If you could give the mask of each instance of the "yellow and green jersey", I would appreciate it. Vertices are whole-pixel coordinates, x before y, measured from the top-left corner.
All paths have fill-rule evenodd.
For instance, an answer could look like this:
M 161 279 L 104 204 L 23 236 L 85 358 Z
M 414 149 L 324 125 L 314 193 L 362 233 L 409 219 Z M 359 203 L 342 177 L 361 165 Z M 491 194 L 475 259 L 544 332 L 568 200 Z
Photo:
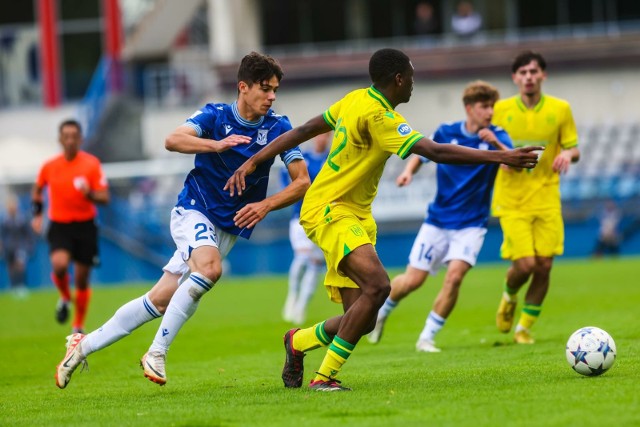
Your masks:
M 365 216 L 371 214 L 371 205 L 377 193 L 378 184 L 388 158 L 394 153 L 404 160 L 410 153 L 411 147 L 424 136 L 413 130 L 402 116 L 395 111 L 387 99 L 376 88 L 372 87 L 353 91 L 327 109 L 322 116 L 334 131 L 329 157 L 304 197 L 302 212 L 322 208 L 333 203 L 343 204 L 357 215 Z
M 553 171 L 552 166 L 555 158 L 562 150 L 577 146 L 577 132 L 569 103 L 564 100 L 543 94 L 537 105 L 530 109 L 525 106 L 520 96 L 516 96 L 498 101 L 494 107 L 493 123 L 505 129 L 511 137 L 514 147 L 531 146 L 544 146 L 545 150 L 541 154 L 538 165 L 534 169 L 528 170 L 500 169 L 496 178 L 492 206 L 492 215 L 499 216 L 517 211 L 534 212 L 560 208 L 559 174 Z

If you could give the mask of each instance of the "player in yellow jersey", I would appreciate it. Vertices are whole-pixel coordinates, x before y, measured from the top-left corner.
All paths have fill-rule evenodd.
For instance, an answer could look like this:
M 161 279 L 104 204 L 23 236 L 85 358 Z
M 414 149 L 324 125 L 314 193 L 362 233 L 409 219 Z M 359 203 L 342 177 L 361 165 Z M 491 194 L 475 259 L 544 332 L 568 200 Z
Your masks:
M 511 260 L 512 264 L 507 273 L 505 288 L 496 317 L 497 328 L 506 334 L 511 331 L 516 306 L 518 290 L 530 280 L 524 301 L 524 305 L 514 336 L 515 343 L 530 344 L 534 342 L 530 330 L 540 313 L 542 304 L 549 286 L 550 273 L 554 257 L 564 252 L 564 227 L 562 217 L 559 184 L 559 175 L 567 172 L 571 163 L 578 161 L 580 155 L 577 145 L 577 133 L 569 102 L 542 93 L 541 87 L 546 77 L 546 62 L 540 53 L 526 51 L 517 56 L 512 65 L 512 79 L 520 91 L 518 95 L 496 102 L 494 109 L 493 123 L 505 129 L 511 137 L 514 147 L 544 146 L 545 150 L 541 153 L 537 168 L 529 170 L 521 170 L 505 167 L 501 168 L 496 178 L 491 212 L 499 218 L 504 237 L 501 252 L 501 257 Z
M 309 386 L 316 391 L 343 391 L 349 389 L 340 385 L 336 376 L 360 339 L 374 328 L 377 313 L 390 291 L 389 278 L 375 251 L 376 226 L 370 210 L 386 161 L 393 153 L 404 159 L 413 152 L 437 162 L 458 163 L 504 163 L 516 167 L 533 168 L 537 162 L 536 147 L 507 151 L 476 150 L 451 144 L 437 144 L 413 129 L 395 109 L 397 105 L 409 101 L 413 86 L 413 65 L 403 52 L 392 49 L 383 49 L 374 53 L 369 62 L 369 72 L 373 85 L 368 88 L 355 90 L 306 123 L 282 135 L 243 164 L 227 182 L 225 189 L 240 196 L 245 189 L 245 176 L 253 172 L 256 166 L 289 147 L 294 147 L 319 134 L 334 130 L 334 135 L 328 159 L 306 194 L 301 211 L 301 223 L 310 239 L 322 249 L 327 263 L 325 285 L 331 299 L 343 305 L 344 313 L 305 329 L 292 329 L 284 335 L 286 359 L 282 377 L 286 387 L 301 387 L 303 379 L 303 360 L 306 351 L 328 345 L 326 356 Z

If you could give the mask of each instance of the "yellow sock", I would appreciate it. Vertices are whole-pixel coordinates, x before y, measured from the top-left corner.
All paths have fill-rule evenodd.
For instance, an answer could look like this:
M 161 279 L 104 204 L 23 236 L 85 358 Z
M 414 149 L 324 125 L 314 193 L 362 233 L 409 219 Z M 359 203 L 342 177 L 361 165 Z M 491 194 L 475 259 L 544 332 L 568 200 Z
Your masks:
M 540 314 L 541 310 L 541 305 L 531 304 L 525 304 L 522 311 L 518 324 L 518 326 L 525 329 L 530 330 L 538 318 Z
M 322 346 L 326 346 L 331 343 L 331 339 L 324 330 L 324 321 L 308 328 L 298 330 L 293 336 L 292 344 L 294 349 L 300 351 L 304 352 L 318 348 Z
M 335 337 L 328 349 L 324 359 L 313 381 L 333 379 L 337 376 L 343 365 L 351 354 L 355 346 L 355 345 L 347 342 L 336 336 Z

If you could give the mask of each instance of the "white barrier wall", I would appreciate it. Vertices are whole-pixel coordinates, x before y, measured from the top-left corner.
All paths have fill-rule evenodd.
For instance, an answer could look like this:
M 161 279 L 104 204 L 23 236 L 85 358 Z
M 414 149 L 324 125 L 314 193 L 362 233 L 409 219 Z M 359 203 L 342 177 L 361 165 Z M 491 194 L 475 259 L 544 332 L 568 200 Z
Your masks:
M 638 99 L 640 92 L 640 70 L 630 68 L 613 71 L 598 71 L 554 72 L 552 67 L 543 88 L 546 93 L 568 100 L 571 104 L 577 124 L 591 124 L 640 121 L 640 107 Z M 424 78 L 416 77 L 411 103 L 399 105 L 397 110 L 404 115 L 412 126 L 427 134 L 431 134 L 441 122 L 459 120 L 464 117 L 461 96 L 464 87 L 471 79 L 435 80 L 431 82 Z M 367 80 L 342 84 L 319 85 L 307 88 L 287 87 L 286 72 L 274 108 L 278 113 L 287 115 L 294 126 L 322 112 L 335 101 L 352 89 L 369 85 Z M 176 110 L 151 110 L 146 112 L 143 125 L 144 143 L 149 155 L 162 155 L 164 136 L 195 111 L 198 106 L 192 108 Z M 502 97 L 512 96 L 517 92 L 508 73 L 503 76 L 489 75 L 477 77 L 498 86 Z M 236 96 L 235 87 L 213 96 L 208 102 L 232 102 Z
M 640 111 L 638 97 L 640 90 L 639 70 L 633 69 L 598 71 L 554 72 L 552 67 L 544 88 L 546 92 L 568 100 L 572 105 L 576 122 L 580 125 L 587 125 L 640 121 Z M 34 170 L 47 158 L 59 151 L 56 140 L 58 123 L 62 120 L 75 115 L 75 106 L 71 105 L 52 110 L 40 108 L 23 108 L 3 111 L 0 115 L 0 177 L 16 174 L 35 174 Z M 461 93 L 469 79 L 435 80 L 431 82 L 427 79 L 417 77 L 411 103 L 399 105 L 398 110 L 416 128 L 428 135 L 442 122 L 463 119 Z M 369 85 L 367 80 L 342 84 L 319 85 L 306 88 L 300 87 L 287 87 L 285 75 L 275 106 L 277 112 L 288 115 L 294 126 L 315 115 L 319 114 L 333 102 L 352 89 Z M 184 108 L 148 109 L 143 116 L 142 130 L 145 153 L 150 157 L 165 157 L 169 154 L 164 148 L 164 138 L 196 110 L 200 105 Z M 477 76 L 499 87 L 502 97 L 514 95 L 516 89 L 508 75 Z M 204 102 L 232 102 L 236 97 L 235 87 L 215 95 Z

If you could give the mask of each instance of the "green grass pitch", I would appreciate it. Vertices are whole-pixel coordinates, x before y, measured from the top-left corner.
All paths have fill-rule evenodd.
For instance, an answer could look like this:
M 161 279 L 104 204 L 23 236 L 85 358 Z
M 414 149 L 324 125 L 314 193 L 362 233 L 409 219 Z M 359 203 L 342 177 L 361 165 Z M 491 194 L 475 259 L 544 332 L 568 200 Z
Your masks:
M 512 345 L 511 336 L 498 333 L 493 322 L 507 264 L 482 265 L 472 270 L 464 282 L 458 305 L 438 338 L 441 354 L 418 354 L 413 347 L 444 275 L 431 278 L 423 288 L 402 302 L 389 320 L 382 341 L 375 346 L 362 339 L 339 377 L 354 391 L 347 393 L 316 393 L 306 389 L 284 389 L 280 377 L 283 359 L 282 336 L 289 327 L 279 317 L 286 290 L 286 277 L 225 278 L 202 301 L 197 313 L 185 326 L 170 351 L 167 362 L 168 384 L 162 388 L 144 378 L 137 362 L 149 346 L 159 322 L 147 324 L 123 340 L 89 357 L 90 372 L 76 372 L 66 390 L 55 388 L 54 368 L 64 354 L 64 342 L 70 325 L 59 326 L 54 320 L 55 292 L 51 289 L 33 292 L 27 300 L 15 300 L 8 294 L 0 295 L 2 326 L 0 330 L 0 426 L 330 426 L 489 426 L 640 425 L 640 373 L 639 284 L 640 258 L 626 258 L 610 260 L 558 260 L 553 268 L 551 288 L 534 333 L 538 343 L 531 346 Z M 565 360 L 564 347 L 570 334 L 581 326 L 599 326 L 613 335 L 619 353 L 613 368 L 601 377 L 585 378 L 572 371 Z M 87 322 L 88 329 L 99 327 L 121 304 L 147 291 L 148 283 L 114 287 L 96 287 Z M 340 313 L 340 306 L 329 302 L 323 289 L 319 288 L 311 303 L 309 323 Z M 320 363 L 325 351 L 317 349 L 306 356 L 305 384 Z

